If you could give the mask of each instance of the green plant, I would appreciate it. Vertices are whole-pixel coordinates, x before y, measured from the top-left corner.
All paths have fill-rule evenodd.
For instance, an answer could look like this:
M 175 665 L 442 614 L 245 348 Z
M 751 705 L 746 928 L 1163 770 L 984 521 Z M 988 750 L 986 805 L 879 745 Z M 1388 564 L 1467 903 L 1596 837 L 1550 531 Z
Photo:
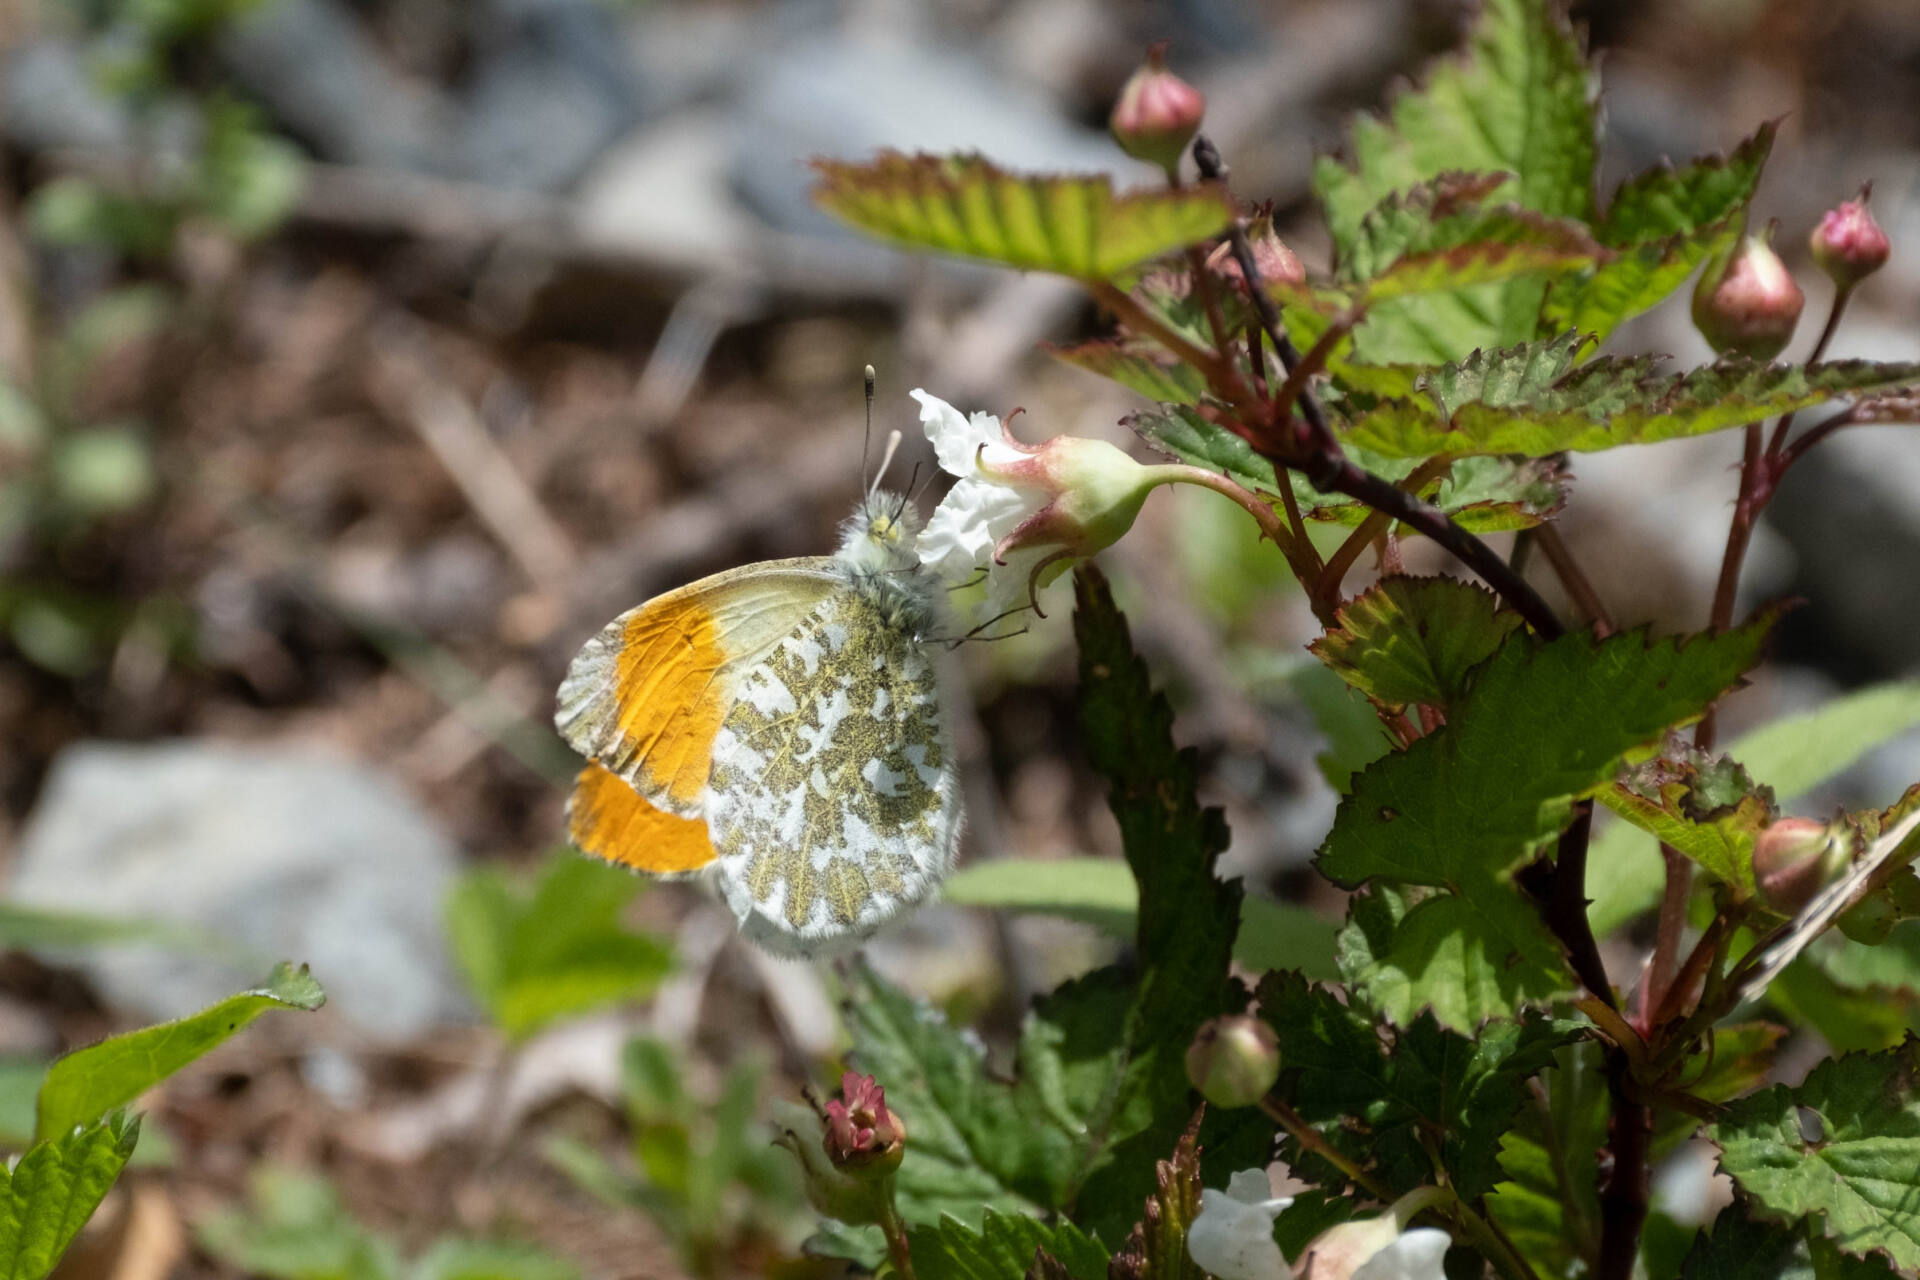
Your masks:
M 645 884 L 630 872 L 563 853 L 547 861 L 529 892 L 518 889 L 507 874 L 496 868 L 478 868 L 466 874 L 446 903 L 447 934 L 462 971 L 495 1027 L 517 1045 L 557 1019 L 579 1016 L 612 1003 L 643 998 L 655 988 L 671 967 L 671 951 L 658 941 L 622 926 L 620 915 Z
M 132 1155 L 140 1135 L 140 1121 L 116 1110 L 234 1035 L 261 1014 L 278 1007 L 310 1011 L 324 1003 L 324 992 L 304 967 L 281 964 L 260 988 L 242 992 L 190 1017 L 117 1035 L 58 1059 L 39 1076 L 33 1141 L 10 1172 L 0 1173 L 0 1276 L 7 1280 L 38 1280 L 49 1273 L 109 1190 Z M 38 1065 L 15 1064 L 10 1075 L 40 1074 Z
M 198 1229 L 198 1241 L 209 1254 L 264 1280 L 578 1280 L 578 1269 L 538 1247 L 522 1243 L 445 1237 L 405 1264 L 395 1243 L 366 1229 L 343 1208 L 333 1187 L 324 1178 L 276 1166 L 265 1166 L 252 1174 L 250 1209 L 231 1207 L 209 1217 Z
M 1191 148 L 1200 181 L 1120 195 L 1102 178 L 1010 174 L 983 158 L 883 155 L 869 164 L 819 162 L 818 200 L 849 223 L 898 243 L 1074 278 L 1119 323 L 1116 334 L 1055 353 L 1152 401 L 1127 421 L 1147 443 L 1189 465 L 1150 473 L 1229 498 L 1276 548 L 1325 629 L 1313 655 L 1358 698 L 1313 695 L 1331 717 L 1329 773 L 1344 794 L 1315 865 L 1353 896 L 1330 958 L 1337 982 L 1273 967 L 1250 992 L 1229 967 L 1246 940 L 1244 892 L 1213 873 L 1228 840 L 1099 576 L 1083 569 L 1077 583 L 1081 744 L 1110 787 L 1134 892 L 1067 870 L 1064 882 L 1014 891 L 993 871 L 960 879 L 963 896 L 1134 924 L 1132 955 L 1040 999 L 1023 1024 L 1009 1074 L 990 1070 L 979 1043 L 864 969 L 853 970 L 848 1011 L 862 1096 L 881 1087 L 906 1136 L 899 1169 L 820 1161 L 796 1130 L 814 1201 L 833 1216 L 815 1246 L 913 1277 L 1194 1276 L 1202 1255 L 1224 1280 L 1278 1277 L 1281 1255 L 1323 1277 L 1375 1272 L 1469 1275 L 1867 1275 L 1920 1267 L 1920 1115 L 1913 992 L 1920 989 L 1919 784 L 1887 806 L 1841 815 L 1804 906 L 1783 908 L 1755 890 L 1754 847 L 1789 797 L 1920 716 L 1910 685 L 1880 689 L 1716 753 L 1716 708 L 1760 659 L 1778 608 L 1737 620 L 1734 595 L 1755 520 L 1805 452 L 1850 423 L 1910 420 L 1920 364 L 1821 360 L 1854 283 L 1841 290 L 1809 362 L 1768 364 L 1734 355 L 1671 373 L 1649 355 L 1602 353 L 1608 335 L 1704 270 L 1699 319 L 1727 348 L 1749 342 L 1728 309 L 1762 310 L 1767 344 L 1782 340 L 1800 311 L 1799 289 L 1742 237 L 1775 130 L 1768 124 L 1727 154 L 1653 169 L 1596 198 L 1597 89 L 1578 34 L 1552 0 L 1486 0 L 1463 50 L 1353 129 L 1346 158 L 1321 160 L 1314 178 L 1335 248 L 1330 272 L 1309 279 L 1266 227 L 1244 221 L 1204 131 Z M 1710 629 L 1667 639 L 1619 627 L 1554 525 L 1579 454 L 1738 429 L 1745 450 Z M 1253 1010 L 1274 1029 L 1283 1066 L 1259 1105 L 1199 1115 L 1181 1058 L 1205 1021 Z M 1697 1238 L 1651 1211 L 1650 1169 L 1694 1135 L 1718 1145 L 1737 1202 Z M 1800 1087 L 1756 1091 L 1788 1030 L 1763 1012 L 1862 1051 L 1821 1064 Z M 1599 941 L 1657 905 L 1644 971 L 1609 972 Z M 1429 538 L 1483 582 L 1396 573 L 1402 541 Z M 1247 1179 L 1276 1153 L 1314 1190 L 1285 1203 Z M 1532 551 L 1560 581 L 1579 621 L 1565 622 L 1522 572 Z M 1082 557 L 1124 533 L 1130 509 L 1060 546 Z M 1018 484 L 983 446 L 962 484 Z M 1590 848 L 1596 806 L 1616 815 L 1602 865 Z M 1355 594 L 1345 582 L 1368 551 L 1384 576 Z M 996 564 L 1024 535 L 992 532 Z M 1484 537 L 1517 532 L 1511 559 Z
M 765 1069 L 752 1061 L 738 1061 L 729 1069 L 713 1100 L 691 1094 L 686 1081 L 702 1077 L 683 1056 L 658 1039 L 640 1038 L 628 1043 L 623 1060 L 623 1091 L 635 1175 L 617 1170 L 589 1145 L 573 1138 L 556 1138 L 547 1149 L 548 1158 L 584 1188 L 612 1206 L 643 1211 L 673 1245 L 683 1266 L 694 1276 L 737 1275 L 758 1258 L 760 1270 L 789 1246 L 799 1207 L 799 1185 L 790 1161 L 769 1144 L 770 1135 L 756 1119 Z

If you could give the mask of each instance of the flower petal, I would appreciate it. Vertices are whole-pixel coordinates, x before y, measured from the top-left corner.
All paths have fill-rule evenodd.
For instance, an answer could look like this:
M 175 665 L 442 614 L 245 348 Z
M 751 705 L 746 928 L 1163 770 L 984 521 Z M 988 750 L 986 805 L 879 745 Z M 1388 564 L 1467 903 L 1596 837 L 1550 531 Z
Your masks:
M 1445 1280 L 1443 1259 L 1451 1242 L 1447 1232 L 1429 1227 L 1417 1227 L 1402 1233 L 1353 1272 L 1352 1280 Z
M 940 503 L 917 538 L 916 548 L 922 563 L 950 582 L 964 582 L 984 566 L 997 573 L 997 566 L 989 566 L 993 546 L 1038 506 L 1020 491 L 973 476 L 957 481 Z
M 920 421 L 942 468 L 950 474 L 964 478 L 976 475 L 977 456 L 982 446 L 1005 447 L 999 418 L 977 412 L 967 418 L 946 402 L 920 389 L 909 392 L 921 405 Z
M 1194 1263 L 1220 1280 L 1286 1280 L 1287 1268 L 1273 1235 L 1273 1220 L 1279 1210 L 1268 1211 L 1266 1204 L 1247 1204 L 1220 1190 L 1203 1189 L 1201 1213 L 1191 1222 L 1187 1234 L 1187 1252 Z
M 1273 1235 L 1273 1221 L 1292 1201 L 1289 1197 L 1271 1198 L 1271 1186 L 1264 1168 L 1237 1171 L 1231 1177 L 1228 1190 L 1203 1189 L 1201 1212 L 1189 1227 L 1187 1235 L 1188 1254 L 1194 1263 L 1221 1280 L 1283 1280 L 1289 1273 Z

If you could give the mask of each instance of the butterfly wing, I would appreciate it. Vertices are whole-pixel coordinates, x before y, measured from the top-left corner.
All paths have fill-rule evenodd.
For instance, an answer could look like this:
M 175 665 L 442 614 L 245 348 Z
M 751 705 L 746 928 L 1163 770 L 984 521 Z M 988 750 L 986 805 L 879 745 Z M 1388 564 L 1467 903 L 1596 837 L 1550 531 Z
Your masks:
M 815 956 L 854 945 L 894 915 L 932 895 L 951 865 L 960 834 L 960 785 L 934 657 L 917 637 L 888 623 L 880 608 L 852 590 L 829 598 L 745 677 L 740 695 L 714 740 L 712 785 L 707 802 L 710 834 L 720 863 L 722 887 L 746 934 L 772 951 Z
M 737 695 L 740 679 L 842 585 L 828 558 L 810 557 L 759 563 L 714 575 L 657 597 L 617 617 L 583 647 L 560 686 L 555 724 L 566 741 L 655 808 L 682 819 L 698 819 L 708 778 L 714 739 Z M 576 811 L 593 814 L 608 803 L 607 781 L 589 769 L 576 796 Z
M 566 807 L 569 841 L 582 851 L 614 863 L 659 876 L 672 877 L 695 872 L 712 863 L 715 857 L 704 820 L 680 817 L 656 808 L 616 775 L 594 762 L 580 773 Z

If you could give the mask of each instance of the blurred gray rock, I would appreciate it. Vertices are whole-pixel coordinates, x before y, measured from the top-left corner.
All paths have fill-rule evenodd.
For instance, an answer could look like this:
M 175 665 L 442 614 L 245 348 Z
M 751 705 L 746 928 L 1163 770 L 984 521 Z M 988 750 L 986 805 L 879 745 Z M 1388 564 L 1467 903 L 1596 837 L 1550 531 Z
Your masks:
M 351 12 L 330 0 L 278 0 L 250 8 L 222 37 L 221 54 L 250 95 L 267 107 L 276 122 L 312 146 L 322 159 L 347 164 L 432 171 L 437 140 L 445 127 L 447 107 L 431 87 L 405 80 L 389 67 L 378 47 Z
M 462 176 L 496 186 L 553 191 L 571 184 L 610 142 L 626 130 L 642 114 L 641 88 L 610 7 L 593 0 L 497 0 L 486 18 L 457 149 Z
M 466 1005 L 449 963 L 441 931 L 441 906 L 458 870 L 456 849 L 426 814 L 384 779 L 357 765 L 322 754 L 279 747 L 180 741 L 156 745 L 80 744 L 61 753 L 21 840 L 10 897 L 24 904 L 110 916 L 161 920 L 206 930 L 254 957 L 209 959 L 135 946 L 98 948 L 73 957 L 112 1003 L 148 1020 L 181 1017 L 256 982 L 274 959 L 308 962 L 340 1015 L 377 1037 L 400 1042 L 465 1015 Z
M 770 49 L 744 76 L 735 121 L 732 178 L 753 211 L 780 229 L 852 235 L 811 202 L 809 157 L 863 159 L 879 148 L 933 152 L 978 151 L 1015 170 L 1107 171 L 1121 175 L 1121 186 L 1154 181 L 1155 170 L 1125 157 L 1104 133 L 1068 122 L 1044 93 L 996 74 L 973 54 L 939 44 L 939 34 L 913 39 L 866 38 L 831 31 L 799 35 Z
M 0 127 L 10 139 L 30 151 L 63 148 L 118 149 L 128 144 L 129 122 L 124 107 L 102 92 L 76 46 L 49 37 L 23 43 L 0 56 Z

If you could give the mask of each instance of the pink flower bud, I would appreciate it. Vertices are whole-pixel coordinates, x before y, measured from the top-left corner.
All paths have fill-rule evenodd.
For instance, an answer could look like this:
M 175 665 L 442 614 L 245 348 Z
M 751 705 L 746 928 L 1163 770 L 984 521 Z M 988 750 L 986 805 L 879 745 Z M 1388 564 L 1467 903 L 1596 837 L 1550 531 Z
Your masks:
M 825 1104 L 826 1116 L 825 1149 L 834 1166 L 847 1170 L 882 1169 L 889 1173 L 899 1166 L 904 1152 L 905 1126 L 886 1106 L 884 1091 L 874 1078 L 849 1071 L 843 1074 L 841 1098 L 831 1099 Z
M 1265 1021 L 1254 1017 L 1238 1015 L 1214 1018 L 1201 1026 L 1188 1050 L 1185 1058 L 1189 1082 L 1209 1102 L 1221 1108 L 1244 1108 L 1258 1103 L 1276 1081 L 1282 1061 L 1275 1033 Z
M 1263 209 L 1251 220 L 1246 229 L 1256 268 L 1263 284 L 1280 281 L 1303 283 L 1306 277 L 1305 268 L 1297 256 L 1275 233 L 1270 205 Z M 1207 256 L 1207 267 L 1234 282 L 1242 280 L 1243 272 L 1230 243 L 1222 242 Z
M 1775 821 L 1759 834 L 1754 844 L 1753 875 L 1760 900 L 1769 908 L 1789 917 L 1797 912 L 1848 865 L 1846 838 L 1827 824 L 1808 819 L 1791 817 Z
M 1823 215 L 1810 237 L 1811 255 L 1841 290 L 1848 289 L 1876 271 L 1885 263 L 1890 253 L 1890 241 L 1867 207 L 1871 187 L 1870 182 L 1862 186 L 1857 196 Z
M 1145 61 L 1126 82 L 1110 116 L 1110 129 L 1121 148 L 1130 156 L 1160 165 L 1171 174 L 1176 174 L 1181 155 L 1197 131 L 1205 112 L 1205 95 L 1175 75 L 1165 66 L 1166 40 L 1149 45 Z
M 1747 236 L 1734 252 L 1710 261 L 1694 291 L 1692 306 L 1693 322 L 1717 352 L 1768 361 L 1778 354 L 1791 338 L 1804 305 L 1804 295 L 1770 244 L 1776 224 L 1770 223 L 1765 232 Z

